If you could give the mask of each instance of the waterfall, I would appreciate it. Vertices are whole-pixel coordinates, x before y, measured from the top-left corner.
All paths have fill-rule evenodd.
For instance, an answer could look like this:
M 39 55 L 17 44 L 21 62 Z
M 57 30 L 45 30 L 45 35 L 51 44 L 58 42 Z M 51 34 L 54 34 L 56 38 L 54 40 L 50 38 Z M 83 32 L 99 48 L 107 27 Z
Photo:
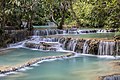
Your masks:
M 49 35 L 47 28 L 46 30 L 45 30 L 47 35 Z
M 75 51 L 76 46 L 77 42 L 78 41 L 70 38 L 61 38 L 57 41 L 62 44 L 62 48 L 67 50 L 74 51 Z
M 103 80 L 120 80 L 120 75 L 112 75 L 114 76 L 109 76 L 104 78 Z
M 38 36 L 39 34 L 39 30 L 34 30 L 34 34 L 33 32 L 34 36 Z
M 33 37 L 29 40 L 27 41 L 31 41 L 29 42 L 39 44 L 41 42 L 58 42 L 58 39 L 56 38 L 46 37 L 48 38 L 43 37 L 35 36 Z
M 90 40 L 86 40 L 83 46 L 83 54 L 88 54 L 88 50 L 89 48 L 88 41 Z
M 8 45 L 8 47 L 12 48 L 16 48 L 23 47 L 26 42 L 26 41 L 27 40 L 16 43 Z
M 73 47 L 72 51 L 76 51 L 75 50 L 77 44 L 77 40 L 74 40 L 73 45 Z
M 111 29 L 107 30 L 103 29 L 101 29 L 96 32 L 98 33 L 105 33 L 116 32 L 119 30 L 115 29 Z
M 74 51 L 76 46 L 77 41 L 75 40 L 70 40 L 67 47 L 67 50 Z
M 61 37 L 63 38 L 59 38 L 58 41 L 59 43 L 63 44 L 66 39 L 67 38 Z
M 50 35 L 61 34 L 65 34 L 63 35 L 68 34 L 75 34 L 88 33 L 103 33 L 110 32 L 114 32 L 114 30 L 80 30 L 72 28 L 70 29 L 62 30 L 56 29 L 52 29 L 38 30 L 34 30 L 34 35 L 37 36 L 41 36 Z
M 116 42 L 112 42 L 108 41 L 110 42 L 95 40 L 97 39 L 93 40 L 79 39 L 78 40 L 64 37 L 58 37 L 56 38 L 48 37 L 50 35 L 61 34 L 65 33 L 66 34 L 75 34 L 79 32 L 82 33 L 94 33 L 97 31 L 95 30 L 85 30 L 69 29 L 65 30 L 53 29 L 47 29 L 43 30 L 34 30 L 33 34 L 34 32 L 34 34 L 31 38 L 26 40 L 25 42 L 21 42 L 9 45 L 11 46 L 9 47 L 16 47 L 16 46 L 20 47 L 24 46 L 22 47 L 27 46 L 33 48 L 38 48 L 36 49 L 43 47 L 41 48 L 46 47 L 47 44 L 49 45 L 50 43 L 50 45 L 55 43 L 55 44 L 59 42 L 61 45 L 59 46 L 63 49 L 73 51 L 80 53 L 86 54 L 90 53 L 94 55 L 112 55 L 119 54 L 119 47 L 120 43 L 119 45 L 118 42 L 116 46 Z M 40 43 L 47 43 L 45 46 L 42 46 L 44 45 Z M 20 39 L 22 36 L 23 35 L 20 35 Z M 115 52 L 116 50 L 116 54 Z M 46 36 L 47 35 L 47 38 Z
M 47 29 L 43 30 L 34 30 L 33 35 L 36 36 L 43 36 L 48 35 L 46 36 L 50 35 L 61 34 L 63 34 L 63 31 L 58 29 Z
M 62 45 L 62 48 L 65 49 L 66 47 L 67 40 L 65 38 L 65 40 Z
M 101 55 L 113 55 L 115 46 L 115 42 L 110 42 L 100 41 L 98 50 L 98 54 Z
M 107 33 L 107 30 L 98 30 L 97 33 Z
M 96 33 L 98 31 L 96 30 L 77 30 L 77 33 L 81 34 L 84 33 Z

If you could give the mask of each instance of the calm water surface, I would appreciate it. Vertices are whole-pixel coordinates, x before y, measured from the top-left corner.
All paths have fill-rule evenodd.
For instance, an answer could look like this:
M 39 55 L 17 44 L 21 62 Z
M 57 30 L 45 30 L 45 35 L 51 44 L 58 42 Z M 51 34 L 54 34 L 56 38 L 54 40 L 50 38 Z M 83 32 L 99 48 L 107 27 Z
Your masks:
M 19 64 L 25 62 L 27 62 L 27 60 L 32 60 L 30 59 L 36 58 L 48 56 L 55 56 L 65 54 L 61 52 L 48 51 L 50 52 L 46 51 L 40 51 L 27 49 L 20 48 L 22 49 L 17 49 L 9 52 L 3 55 L 0 55 L 0 66 L 5 65 L 10 65 Z
M 14 75 L 10 75 L 5 77 L 1 77 L 0 80 L 94 80 L 96 77 L 104 72 L 109 71 L 110 69 L 105 62 L 109 61 L 109 59 L 97 58 L 98 57 L 88 56 L 79 56 L 79 57 L 67 59 L 62 60 L 50 61 L 44 62 L 39 64 L 39 66 L 35 67 L 33 67 L 33 69 L 28 70 L 24 72 L 20 72 Z M 12 62 L 13 64 L 17 63 L 22 60 L 37 57 L 44 56 L 59 55 L 62 53 L 58 52 L 49 52 L 35 51 L 24 49 L 18 49 L 14 51 L 12 51 L 12 53 L 7 56 L 3 55 L 4 56 L 0 56 L 0 61 L 1 66 L 3 63 L 3 61 L 1 61 L 2 60 L 6 60 L 5 63 L 7 64 Z M 8 61 L 9 60 L 11 61 Z

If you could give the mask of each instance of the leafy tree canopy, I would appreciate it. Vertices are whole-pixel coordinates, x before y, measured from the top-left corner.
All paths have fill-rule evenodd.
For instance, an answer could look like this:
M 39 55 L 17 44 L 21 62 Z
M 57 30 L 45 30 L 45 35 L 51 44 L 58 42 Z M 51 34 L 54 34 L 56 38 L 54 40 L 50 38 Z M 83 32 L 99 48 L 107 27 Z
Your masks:
M 47 23 L 52 21 L 53 22 L 57 25 L 59 29 L 63 29 L 63 25 L 75 25 L 79 27 L 85 27 L 108 28 L 119 28 L 120 22 L 120 0 L 1 0 L 0 3 L 0 26 L 3 30 L 5 26 L 13 26 L 19 28 L 20 28 L 21 22 L 24 21 L 28 22 L 27 28 L 32 29 L 32 25 L 43 25 Z

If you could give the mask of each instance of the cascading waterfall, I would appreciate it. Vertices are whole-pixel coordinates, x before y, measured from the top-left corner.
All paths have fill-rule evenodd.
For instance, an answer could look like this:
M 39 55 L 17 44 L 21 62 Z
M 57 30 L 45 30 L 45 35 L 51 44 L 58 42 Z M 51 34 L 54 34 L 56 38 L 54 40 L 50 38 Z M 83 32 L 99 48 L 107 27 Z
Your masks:
M 39 48 L 41 47 L 40 43 L 43 42 L 45 43 L 48 42 L 54 43 L 57 42 L 61 43 L 61 47 L 60 45 L 61 48 L 66 50 L 75 51 L 85 54 L 93 53 L 94 54 L 95 52 L 95 55 L 113 55 L 117 54 L 115 52 L 115 49 L 117 53 L 119 51 L 118 48 L 117 46 L 116 48 L 116 43 L 113 41 L 109 42 L 111 41 L 101 41 L 99 42 L 98 40 L 98 43 L 95 43 L 95 40 L 91 40 L 79 39 L 80 41 L 80 43 L 78 43 L 78 40 L 69 38 L 62 37 L 62 38 L 59 37 L 55 38 L 47 37 L 43 37 L 41 36 L 50 35 L 61 34 L 62 32 L 62 35 L 65 30 L 66 32 L 66 34 L 70 32 L 68 31 L 76 31 L 71 29 L 66 30 L 52 29 L 47 29 L 43 30 L 34 30 L 34 35 L 29 39 L 25 41 L 23 45 L 23 42 L 17 43 L 16 43 L 10 46 L 22 45 L 22 47 L 25 43 L 26 46 L 27 42 L 30 46 L 30 47 L 34 46 L 33 49 L 34 47 L 38 49 Z M 90 31 L 90 32 L 96 32 L 96 30 L 92 30 L 94 31 Z M 83 30 L 83 31 L 87 32 L 84 30 Z M 89 32 L 89 30 L 87 31 L 88 32 Z M 89 42 L 90 40 L 90 44 Z M 36 44 L 36 47 L 35 46 Z
M 63 30 L 55 29 L 47 29 L 43 30 L 34 30 L 33 33 L 34 36 L 41 36 L 52 35 L 59 34 L 63 34 Z
M 102 41 L 98 42 L 100 41 L 91 40 L 87 39 L 89 40 L 85 40 L 84 44 L 82 44 L 83 42 L 78 44 L 77 46 L 78 40 L 66 38 L 62 38 L 58 40 L 62 45 L 62 48 L 66 50 L 75 51 L 77 48 L 77 52 L 78 50 L 82 50 L 80 51 L 84 54 L 89 54 L 91 51 L 92 53 L 90 54 L 98 55 L 108 55 L 115 56 L 116 55 L 116 51 L 118 51 L 118 46 L 116 50 L 116 43 L 113 41 L 109 42 L 111 41 Z M 83 39 L 80 40 L 83 41 Z M 83 45 L 83 49 L 82 47 Z
M 29 40 L 27 41 L 31 41 L 35 43 L 44 42 L 58 42 L 58 38 L 45 37 L 35 36 L 31 36 L 33 37 Z
M 40 36 L 33 36 L 30 39 L 20 42 L 14 44 L 11 44 L 7 46 L 11 48 L 28 47 L 29 48 L 41 49 L 44 48 L 45 46 L 44 46 L 44 42 L 46 45 L 49 45 L 49 43 L 53 43 L 53 45 L 56 45 L 58 43 L 58 39 L 56 38 L 47 37 L 46 39 L 45 37 L 40 37 Z M 48 43 L 48 42 L 50 42 Z
M 76 51 L 75 50 L 77 44 L 77 40 L 74 40 L 73 42 L 73 46 L 72 51 Z
M 113 55 L 114 54 L 115 46 L 115 42 L 110 42 L 100 41 L 98 50 L 98 54 L 101 55 Z
M 70 40 L 68 46 L 67 45 L 67 50 L 69 50 L 74 51 L 76 46 L 77 41 L 75 40 Z
M 69 34 L 78 34 L 77 31 L 73 31 L 69 30 L 68 33 Z
M 79 30 L 77 31 L 79 34 L 86 33 L 96 33 L 98 31 L 96 30 Z
M 62 45 L 62 48 L 65 49 L 66 47 L 67 40 L 65 38 L 65 40 Z
M 115 29 L 111 29 L 107 30 L 103 29 L 101 29 L 96 32 L 98 33 L 105 33 L 116 32 L 119 30 Z
M 33 32 L 34 36 L 36 36 L 40 35 L 39 32 L 40 34 L 39 30 L 34 30 L 34 34 Z
M 98 30 L 97 33 L 107 33 L 107 30 Z
M 73 39 L 72 39 L 61 38 L 57 41 L 62 44 L 62 48 L 67 50 L 74 51 L 75 51 L 76 46 L 77 42 L 77 40 Z
M 83 54 L 88 54 L 88 50 L 89 48 L 88 41 L 90 40 L 86 40 L 83 46 Z
M 62 34 L 76 34 L 89 33 L 103 33 L 112 32 L 116 32 L 118 30 L 80 30 L 72 28 L 71 29 L 63 30 L 56 29 L 52 29 L 38 30 L 34 30 L 34 35 L 37 36 L 42 36 L 49 35 Z
M 24 44 L 28 41 L 26 40 L 21 42 L 20 42 L 8 45 L 9 48 L 15 48 L 24 47 Z
M 46 31 L 47 35 L 49 35 L 47 28 Z
M 63 44 L 66 39 L 67 38 L 61 37 L 63 38 L 59 38 L 58 41 L 59 43 Z
M 120 80 L 120 75 L 115 75 L 111 76 L 108 76 L 103 79 L 104 80 Z

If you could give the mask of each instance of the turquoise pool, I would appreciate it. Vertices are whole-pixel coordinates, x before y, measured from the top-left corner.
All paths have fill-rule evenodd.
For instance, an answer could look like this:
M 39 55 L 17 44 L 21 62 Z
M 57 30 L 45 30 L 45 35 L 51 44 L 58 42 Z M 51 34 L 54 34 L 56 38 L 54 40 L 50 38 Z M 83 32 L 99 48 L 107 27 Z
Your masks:
M 80 56 L 68 59 L 60 60 L 50 61 L 44 62 L 39 64 L 39 66 L 33 67 L 31 67 L 32 69 L 27 70 L 23 72 L 16 72 L 18 73 L 14 75 L 10 75 L 5 77 L 1 77 L 0 79 L 3 80 L 94 80 L 98 76 L 99 76 L 105 72 L 109 72 L 113 70 L 106 64 L 108 61 L 112 61 L 111 59 L 97 58 L 99 57 L 91 56 L 86 56 L 82 55 Z M 40 57 L 45 56 L 55 56 L 60 55 L 65 53 L 57 52 L 49 52 L 37 51 L 25 49 L 16 49 L 15 51 L 9 52 L 9 54 L 4 55 L 0 56 L 0 65 L 8 65 L 17 64 L 32 58 Z
M 9 65 L 10 66 L 23 63 L 23 62 L 27 62 L 27 61 L 32 59 L 37 58 L 48 56 L 55 56 L 65 54 L 61 52 L 48 51 L 50 52 L 46 51 L 40 51 L 27 49 L 20 48 L 22 49 L 16 49 L 7 53 L 8 54 L 0 55 L 0 66 L 5 66 Z

